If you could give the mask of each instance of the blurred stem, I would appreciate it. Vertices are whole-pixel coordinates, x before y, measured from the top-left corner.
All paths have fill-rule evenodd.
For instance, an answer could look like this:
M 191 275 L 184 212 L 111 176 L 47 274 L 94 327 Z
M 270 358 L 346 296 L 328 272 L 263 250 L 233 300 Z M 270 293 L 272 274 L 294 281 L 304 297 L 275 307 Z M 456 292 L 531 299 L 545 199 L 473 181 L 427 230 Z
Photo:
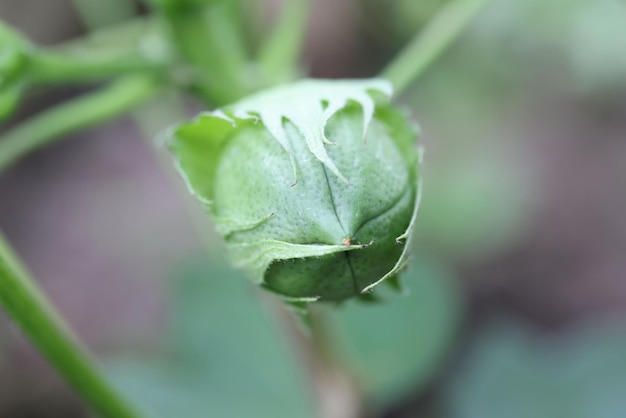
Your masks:
M 58 51 L 74 53 L 78 51 L 83 52 L 88 52 L 95 48 L 101 50 L 112 50 L 119 51 L 123 50 L 131 52 L 136 51 L 138 43 L 143 38 L 155 28 L 157 24 L 154 19 L 146 18 L 135 18 L 126 22 L 95 30 L 81 37 L 76 38 L 54 46 L 50 48 Z
M 306 30 L 310 6 L 310 0 L 290 0 L 285 4 L 279 21 L 270 37 L 264 44 L 259 55 L 259 63 L 268 81 L 273 84 L 288 81 L 294 77 L 298 67 L 303 41 Z
M 415 36 L 404 49 L 383 71 L 381 76 L 390 80 L 396 93 L 401 93 L 420 75 L 427 69 L 430 64 L 444 52 L 488 2 L 488 0 L 455 0 L 447 4 L 431 19 L 423 30 Z
M 175 8 L 164 12 L 170 27 L 172 39 L 177 46 L 181 54 L 196 69 L 197 89 L 204 100 L 214 106 L 220 106 L 234 101 L 248 94 L 256 81 L 246 75 L 248 64 L 247 57 L 241 31 L 240 15 L 237 1 L 220 1 L 207 4 L 187 5 L 179 9 Z
M 332 330 L 328 325 L 327 320 L 322 309 L 310 306 L 307 316 L 310 331 L 307 335 L 303 330 L 303 326 L 296 325 L 294 316 L 290 315 L 290 327 L 295 337 L 299 351 L 304 358 L 311 379 L 314 384 L 318 400 L 319 414 L 322 418 L 363 418 L 367 416 L 361 394 L 355 382 L 342 366 L 340 362 L 336 357 L 336 347 Z
M 98 91 L 57 106 L 28 120 L 5 133 L 0 139 L 0 172 L 21 157 L 70 133 L 111 119 L 131 109 L 155 95 L 161 88 L 160 84 L 153 78 L 143 77 L 129 77 L 121 79 Z
M 99 55 L 91 56 L 87 55 L 79 57 L 60 53 L 43 51 L 31 56 L 30 81 L 36 84 L 68 84 L 97 81 L 121 75 L 129 75 L 129 73 L 156 73 L 165 71 L 164 66 L 153 61 L 135 55 L 125 54 L 114 57 Z
M 111 418 L 136 418 L 140 416 L 126 403 L 106 381 L 90 356 L 42 293 L 11 250 L 0 233 L 0 305 L 30 340 L 66 380 L 83 398 L 96 411 L 104 417 Z
M 139 36 L 134 26 L 145 21 L 131 21 L 122 27 L 118 26 L 113 34 L 116 38 L 116 44 L 130 45 L 130 49 L 119 48 L 115 52 L 94 48 L 84 49 L 79 53 L 40 50 L 31 56 L 29 72 L 30 82 L 37 84 L 67 84 L 101 80 L 131 73 L 156 73 L 165 71 L 165 66 L 152 60 L 142 57 L 138 50 Z M 104 4 L 90 0 L 74 0 L 74 4 L 79 12 L 86 27 L 91 29 L 122 20 L 132 18 L 134 12 L 132 3 L 125 0 L 111 0 Z M 120 34 L 132 35 L 128 39 L 120 38 Z
M 73 2 L 76 9 L 86 27 L 93 29 L 106 26 L 120 22 L 131 17 L 136 14 L 134 2 L 127 0 L 108 0 L 105 2 L 97 0 L 74 0 Z

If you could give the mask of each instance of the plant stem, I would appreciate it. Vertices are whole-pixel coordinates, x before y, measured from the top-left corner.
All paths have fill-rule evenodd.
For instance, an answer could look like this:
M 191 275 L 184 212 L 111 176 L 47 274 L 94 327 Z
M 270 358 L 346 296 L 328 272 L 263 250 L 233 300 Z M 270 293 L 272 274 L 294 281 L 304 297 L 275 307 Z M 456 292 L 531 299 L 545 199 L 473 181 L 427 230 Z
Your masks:
M 463 30 L 486 4 L 489 0 L 453 0 L 452 2 L 444 6 L 419 34 L 414 37 L 404 49 L 383 71 L 381 75 L 391 81 L 397 94 L 406 89 L 412 81 L 418 77 L 460 34 Z
M 126 403 L 106 381 L 93 360 L 36 285 L 0 234 L 0 304 L 31 341 L 66 380 L 90 405 L 97 412 L 106 418 L 136 418 L 140 416 Z
M 68 54 L 41 51 L 31 57 L 29 72 L 29 81 L 35 84 L 70 84 L 99 81 L 114 77 L 131 73 L 155 73 L 164 71 L 163 65 L 136 55 L 126 54 L 118 56 L 95 55 L 75 56 Z
M 83 23 L 87 28 L 92 29 L 109 26 L 133 17 L 136 13 L 135 4 L 127 0 L 109 0 L 105 2 L 89 0 L 73 0 L 74 8 L 75 8 Z
M 152 35 L 158 23 L 153 18 L 145 17 L 131 19 L 132 20 L 92 31 L 84 35 L 50 47 L 50 49 L 57 52 L 70 53 L 80 53 L 93 51 L 95 48 L 99 51 L 114 51 L 119 52 L 123 51 L 132 52 L 137 50 L 137 46 L 147 35 Z
M 18 159 L 31 152 L 60 138 L 64 135 L 89 126 L 108 120 L 121 114 L 153 96 L 160 90 L 160 85 L 155 79 L 144 77 L 127 77 L 119 80 L 107 87 L 94 93 L 69 101 L 30 119 L 7 132 L 0 140 L 0 173 Z
M 217 107 L 234 101 L 250 93 L 255 85 L 255 80 L 246 73 L 249 63 L 241 32 L 241 14 L 239 2 L 230 2 L 209 2 L 194 4 L 190 2 L 181 2 L 180 9 L 175 8 L 163 13 L 168 23 L 172 40 L 185 60 L 196 69 L 197 90 L 206 103 Z
M 292 0 L 285 3 L 282 13 L 271 35 L 264 43 L 259 54 L 259 65 L 263 69 L 264 75 L 271 84 L 276 84 L 289 81 L 296 76 L 299 61 L 301 54 L 303 40 L 306 30 L 311 5 L 309 0 Z
M 336 348 L 333 340 L 334 336 L 332 330 L 328 327 L 327 320 L 322 309 L 315 309 L 311 307 L 308 312 L 311 329 L 311 334 L 303 344 L 302 348 L 308 358 L 307 362 L 313 381 L 315 381 L 320 415 L 325 418 L 363 418 L 368 416 L 362 394 L 352 378 L 342 366 L 336 356 Z

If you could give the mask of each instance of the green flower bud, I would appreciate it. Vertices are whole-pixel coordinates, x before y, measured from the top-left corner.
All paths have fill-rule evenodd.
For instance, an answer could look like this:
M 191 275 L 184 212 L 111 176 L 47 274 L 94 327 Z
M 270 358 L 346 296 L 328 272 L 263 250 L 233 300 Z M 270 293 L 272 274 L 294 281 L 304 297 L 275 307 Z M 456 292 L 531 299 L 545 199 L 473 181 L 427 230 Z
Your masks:
M 416 134 L 402 113 L 391 106 L 385 96 L 391 95 L 391 85 L 385 80 L 306 80 L 256 94 L 219 111 L 202 114 L 193 121 L 178 126 L 171 131 L 168 143 L 175 156 L 178 168 L 192 193 L 205 205 L 225 243 L 232 261 L 247 272 L 253 281 L 291 301 L 342 300 L 368 291 L 384 280 L 394 278 L 406 262 L 410 238 L 419 202 L 418 150 L 415 144 Z

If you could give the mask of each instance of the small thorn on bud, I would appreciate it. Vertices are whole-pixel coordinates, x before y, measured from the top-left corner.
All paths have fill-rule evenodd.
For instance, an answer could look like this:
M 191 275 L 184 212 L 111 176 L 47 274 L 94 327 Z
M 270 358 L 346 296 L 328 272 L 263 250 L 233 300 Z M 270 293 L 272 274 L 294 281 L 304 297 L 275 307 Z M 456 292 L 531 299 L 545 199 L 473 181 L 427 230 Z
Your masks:
M 290 186 L 290 187 L 294 187 L 298 184 L 298 180 L 296 179 Z
M 346 246 L 351 246 L 351 239 L 350 237 L 346 237 L 343 241 L 343 244 Z

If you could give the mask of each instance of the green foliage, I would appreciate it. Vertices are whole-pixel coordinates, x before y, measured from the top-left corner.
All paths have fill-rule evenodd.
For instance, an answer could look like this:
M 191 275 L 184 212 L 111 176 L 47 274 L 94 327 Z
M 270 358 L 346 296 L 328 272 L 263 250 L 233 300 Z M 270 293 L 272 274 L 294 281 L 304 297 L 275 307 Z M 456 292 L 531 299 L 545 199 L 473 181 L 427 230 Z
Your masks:
M 458 259 L 481 259 L 500 251 L 512 242 L 525 230 L 534 201 L 529 191 L 530 187 L 517 172 L 517 168 L 513 166 L 504 167 L 500 156 L 488 150 L 475 150 L 473 154 L 460 152 L 453 157 L 441 162 L 432 157 L 434 167 L 428 174 L 429 181 L 425 186 L 424 195 L 428 196 L 420 209 L 420 221 L 416 229 L 416 243 L 423 251 L 444 253 Z
M 168 339 L 172 341 L 165 358 L 149 360 L 134 358 L 121 358 L 109 364 L 110 375 L 122 390 L 145 410 L 147 418 L 169 418 L 173 417 L 202 418 L 209 416 L 224 418 L 252 417 L 257 418 L 310 418 L 315 416 L 311 389 L 304 380 L 303 371 L 272 309 L 264 303 L 253 287 L 236 272 L 219 262 L 191 265 L 184 269 L 174 282 L 171 327 Z
M 223 418 L 253 417 L 257 418 L 306 418 L 316 416 L 311 397 L 313 388 L 303 382 L 304 362 L 292 351 L 295 347 L 285 335 L 273 312 L 239 273 L 218 262 L 187 266 L 173 281 L 172 321 L 164 339 L 172 342 L 163 353 L 150 358 L 121 357 L 108 364 L 111 378 L 152 418 L 219 416 Z M 439 367 L 454 336 L 460 315 L 458 295 L 445 271 L 435 266 L 417 261 L 402 276 L 411 293 L 400 298 L 396 295 L 379 304 L 364 304 L 350 301 L 336 310 L 328 310 L 332 336 L 336 338 L 335 352 L 378 408 L 386 406 L 427 383 Z
M 168 142 L 177 160 L 178 167 L 190 190 L 206 207 L 224 238 L 233 262 L 247 271 L 253 281 L 291 300 L 308 301 L 319 299 L 341 300 L 367 291 L 387 278 L 394 277 L 405 264 L 410 245 L 398 245 L 410 237 L 419 203 L 418 152 L 414 144 L 416 134 L 399 112 L 383 102 L 376 103 L 368 91 L 375 90 L 390 94 L 390 85 L 382 80 L 346 81 L 308 80 L 253 95 L 221 111 L 205 114 L 174 129 Z
M 379 303 L 367 304 L 350 301 L 328 313 L 333 320 L 333 330 L 340 359 L 353 374 L 370 399 L 380 406 L 387 406 L 424 387 L 439 369 L 455 337 L 461 314 L 461 302 L 453 278 L 441 267 L 418 258 L 412 261 L 410 267 L 401 276 L 402 282 L 409 289 L 407 294 L 400 297 L 396 295 Z
M 590 94 L 619 92 L 626 84 L 626 27 L 626 6 L 622 0 L 553 0 L 549 2 L 538 0 L 519 1 L 515 0 L 500 0 L 487 9 L 471 34 L 474 44 L 483 50 L 482 54 L 476 47 L 471 53 L 476 57 L 479 53 L 482 65 L 504 68 L 508 78 L 515 74 L 519 77 L 520 70 L 528 61 L 536 61 L 535 70 L 543 66 L 553 74 L 552 79 L 576 92 Z M 553 71 L 556 65 L 559 71 Z
M 50 304 L 0 234 L 0 304 L 40 352 L 61 374 L 66 380 L 96 411 L 104 416 L 120 418 L 137 418 L 135 412 L 103 378 L 98 368 L 91 363 L 91 358 Z
M 22 95 L 33 86 L 103 82 L 111 83 L 45 112 L 7 131 L 0 142 L 0 172 L 24 155 L 71 133 L 122 114 L 167 90 L 191 92 L 208 107 L 240 101 L 222 111 L 208 113 L 178 128 L 171 143 L 190 188 L 212 214 L 232 256 L 258 282 L 295 303 L 319 299 L 340 300 L 367 292 L 384 280 L 398 288 L 397 275 L 406 263 L 421 191 L 415 133 L 406 116 L 388 103 L 392 84 L 382 79 L 330 81 L 307 80 L 250 96 L 262 88 L 291 79 L 300 73 L 298 61 L 309 2 L 302 0 L 291 2 L 273 33 L 256 52 L 248 51 L 244 35 L 246 2 L 234 0 L 153 0 L 155 15 L 54 48 L 39 48 L 0 23 L 0 121 L 14 111 Z M 275 319 L 245 282 L 224 267 L 197 268 L 177 284 L 178 301 L 173 331 L 174 341 L 168 361 L 119 360 L 112 374 L 151 417 L 313 417 L 312 401 L 296 361 Z M 406 301 L 376 309 L 377 321 L 409 325 L 400 318 L 436 315 L 442 320 L 426 333 L 432 346 L 422 345 L 406 327 L 386 333 L 385 348 L 362 333 L 364 322 L 375 323 L 368 313 L 349 307 L 335 318 L 354 370 L 366 377 L 366 390 L 380 400 L 426 380 L 442 346 L 449 337 L 455 315 L 450 297 L 433 282 L 426 282 L 419 295 L 434 304 Z M 53 308 L 28 277 L 6 245 L 0 242 L 0 304 L 56 369 L 97 412 L 109 418 L 138 417 L 136 413 L 104 378 Z M 420 73 L 450 42 L 478 8 L 458 6 L 479 4 L 483 0 L 456 0 L 456 7 L 447 11 L 423 42 L 415 42 L 398 63 L 390 65 L 389 80 L 400 90 Z M 79 3 L 86 24 L 94 26 L 132 14 L 132 6 L 122 1 L 106 10 L 86 0 Z M 407 348 L 390 362 L 377 363 L 379 350 L 391 350 L 397 344 Z M 271 209 L 268 202 L 280 203 Z
M 441 402 L 447 418 L 535 418 L 540 417 L 563 418 L 616 418 L 622 416 L 626 407 L 626 365 L 624 361 L 626 354 L 626 334 L 622 326 L 614 326 L 608 325 L 593 325 L 583 329 L 572 330 L 571 335 L 541 341 L 524 329 L 514 324 L 499 324 L 483 330 L 471 351 L 464 368 Z

